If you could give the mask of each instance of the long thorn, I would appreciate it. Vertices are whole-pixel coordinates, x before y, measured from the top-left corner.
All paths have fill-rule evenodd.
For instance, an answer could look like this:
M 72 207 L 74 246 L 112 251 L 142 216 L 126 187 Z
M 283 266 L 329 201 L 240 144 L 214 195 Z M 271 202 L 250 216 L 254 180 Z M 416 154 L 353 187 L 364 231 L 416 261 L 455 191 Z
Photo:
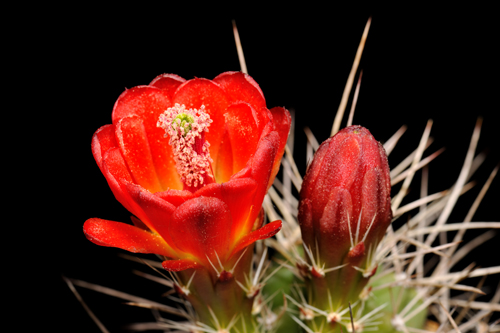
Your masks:
M 81 304 L 87 313 L 103 333 L 109 333 L 109 332 L 106 328 L 100 321 L 90 309 L 84 301 L 74 286 L 71 280 L 63 276 L 63 278 L 66 283 L 77 299 Z
M 352 333 L 356 333 L 355 327 L 354 324 L 353 316 L 352 311 L 351 304 L 349 301 L 349 309 L 351 324 L 352 329 Z
M 235 20 L 232 20 L 233 32 L 235 40 L 238 56 L 240 64 L 241 70 L 243 73 L 248 74 L 248 73 L 244 56 L 240 38 L 239 35 Z
M 360 73 L 356 87 L 352 103 L 351 108 L 348 119 L 347 126 L 351 126 L 352 125 L 354 113 L 358 98 L 359 94 L 359 93 L 363 72 L 361 69 Z
M 344 112 L 346 108 L 351 89 L 353 84 L 355 75 L 357 71 L 359 65 L 366 41 L 371 23 L 371 16 L 367 22 L 359 45 L 357 51 L 345 88 L 342 97 L 341 102 L 337 111 L 330 136 L 334 135 L 339 131 Z

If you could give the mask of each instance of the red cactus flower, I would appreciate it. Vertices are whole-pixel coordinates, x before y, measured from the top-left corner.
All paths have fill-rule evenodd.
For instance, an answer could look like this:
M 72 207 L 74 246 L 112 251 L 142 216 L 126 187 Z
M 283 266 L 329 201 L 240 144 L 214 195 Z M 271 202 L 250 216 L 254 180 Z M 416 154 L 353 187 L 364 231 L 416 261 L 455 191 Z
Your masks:
M 163 262 L 164 269 L 175 271 L 218 263 L 224 265 L 240 251 L 257 240 L 270 237 L 281 229 L 281 220 L 263 226 L 262 201 L 278 170 L 290 127 L 290 115 L 286 109 L 279 107 L 267 109 L 263 94 L 257 83 L 248 75 L 238 72 L 226 72 L 211 80 L 197 78 L 187 81 L 176 75 L 168 74 L 160 75 L 148 85 L 128 89 L 117 99 L 112 114 L 112 124 L 101 127 L 94 135 L 92 142 L 93 155 L 117 200 L 134 215 L 132 225 L 95 218 L 87 220 L 84 225 L 86 238 L 99 245 L 116 247 L 138 253 L 155 253 L 171 259 Z
M 313 249 L 312 253 L 319 252 L 322 262 L 328 267 L 333 267 L 347 263 L 361 265 L 360 258 L 366 259 L 367 250 L 373 252 L 384 235 L 392 217 L 390 202 L 390 183 L 389 168 L 385 151 L 366 128 L 359 126 L 349 126 L 324 142 L 319 148 L 305 176 L 300 195 L 299 219 L 304 243 Z

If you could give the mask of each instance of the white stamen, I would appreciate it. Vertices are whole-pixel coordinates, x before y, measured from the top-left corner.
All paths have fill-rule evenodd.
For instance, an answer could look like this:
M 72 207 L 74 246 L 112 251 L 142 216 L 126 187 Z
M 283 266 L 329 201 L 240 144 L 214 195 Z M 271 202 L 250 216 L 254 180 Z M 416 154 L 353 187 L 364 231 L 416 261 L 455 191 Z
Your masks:
M 193 109 L 186 110 L 185 105 L 180 105 L 176 103 L 174 107 L 169 108 L 160 116 L 156 126 L 165 129 L 165 137 L 170 136 L 169 143 L 172 147 L 177 170 L 183 182 L 188 186 L 196 187 L 204 184 L 204 174 L 212 178 L 211 167 L 212 160 L 209 153 L 209 149 L 210 144 L 206 141 L 202 144 L 201 151 L 195 151 L 195 144 L 197 137 L 200 141 L 204 132 L 208 132 L 208 128 L 212 122 L 208 113 L 206 114 L 204 104 L 199 110 Z

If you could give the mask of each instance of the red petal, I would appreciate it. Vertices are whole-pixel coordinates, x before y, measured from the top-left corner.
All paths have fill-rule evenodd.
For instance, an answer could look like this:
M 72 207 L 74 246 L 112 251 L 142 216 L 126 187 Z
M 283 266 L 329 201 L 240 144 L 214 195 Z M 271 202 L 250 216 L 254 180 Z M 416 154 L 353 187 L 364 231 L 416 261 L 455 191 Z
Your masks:
M 308 165 L 300 193 L 301 199 L 308 198 L 312 198 L 312 194 L 314 193 L 314 189 L 316 182 L 316 180 L 321 170 L 324 159 L 328 151 L 332 138 L 329 138 L 321 144 L 316 152 L 312 161 L 310 165 Z
M 163 238 L 173 249 L 177 250 L 169 232 L 169 226 L 172 215 L 175 211 L 176 207 L 170 203 L 160 198 L 139 186 L 135 184 L 128 184 L 127 190 L 131 197 L 138 206 L 142 207 L 145 215 L 146 216 L 140 219 L 151 229 L 160 234 Z
M 267 107 L 263 107 L 260 109 L 255 109 L 259 111 L 255 113 L 257 117 L 256 117 L 258 125 L 259 131 L 260 134 L 261 132 L 261 136 L 267 134 L 267 132 L 264 132 L 264 130 L 270 121 L 272 124 L 272 120 L 273 116 L 270 111 Z
M 252 230 L 254 220 L 250 220 L 250 216 L 252 211 L 254 198 L 256 192 L 257 186 L 256 182 L 253 179 L 247 178 L 241 179 L 233 179 L 226 183 L 219 184 L 213 183 L 205 186 L 195 193 L 196 197 L 207 197 L 216 198 L 224 202 L 229 209 L 232 220 L 230 236 L 232 244 Z
M 278 151 L 274 163 L 272 175 L 268 186 L 272 186 L 271 185 L 279 169 L 281 161 L 289 134 L 291 123 L 291 117 L 289 112 L 285 109 L 281 107 L 275 107 L 270 110 L 272 114 L 274 125 L 274 129 L 278 132 L 280 139 L 280 143 Z
M 163 261 L 162 264 L 163 268 L 168 271 L 175 272 L 176 272 L 192 268 L 198 268 L 199 264 L 195 261 L 190 259 L 180 259 L 178 260 L 171 260 Z
M 229 181 L 229 180 L 233 174 L 233 155 L 230 137 L 229 132 L 227 126 L 225 126 L 225 129 L 220 141 L 219 151 L 217 155 L 217 160 L 214 160 L 214 175 L 217 183 L 221 183 Z
M 91 146 L 93 155 L 98 165 L 103 173 L 103 168 L 102 161 L 104 154 L 110 149 L 117 146 L 115 135 L 115 126 L 110 124 L 103 126 L 97 130 L 93 136 Z
M 298 219 L 300 223 L 301 233 L 303 241 L 306 247 L 315 246 L 315 239 L 316 237 L 315 232 L 315 228 L 314 223 L 312 219 L 312 204 L 310 198 L 304 198 L 299 202 Z
M 252 221 L 256 219 L 268 188 L 268 185 L 275 158 L 279 145 L 279 135 L 274 131 L 260 139 L 257 150 L 249 163 L 251 168 L 251 178 L 255 180 L 257 184 L 257 191 L 252 204 L 257 208 L 253 210 L 250 219 Z
M 244 101 L 252 105 L 254 109 L 258 110 L 263 107 L 267 107 L 264 96 L 258 84 L 247 74 L 239 72 L 226 72 L 217 76 L 213 81 L 219 84 L 229 97 L 230 102 Z
M 253 179 L 245 178 L 243 179 L 233 179 L 227 183 L 221 184 L 221 189 L 223 200 L 229 207 L 233 221 L 231 229 L 231 235 L 230 237 L 233 243 L 243 234 L 247 234 L 252 229 L 254 221 L 251 213 L 255 207 L 253 204 L 257 189 L 257 184 Z
M 161 237 L 152 233 L 128 224 L 96 218 L 93 218 L 86 221 L 83 228 L 85 235 L 89 240 L 98 245 L 119 248 L 136 253 L 153 253 L 170 257 L 176 254 L 169 247 Z
M 132 183 L 132 177 L 129 172 L 119 148 L 112 148 L 106 152 L 106 153 L 103 157 L 103 164 L 110 176 L 111 176 L 117 181 L 121 182 L 124 180 Z M 107 174 L 105 175 L 108 179 Z
M 238 172 L 233 175 L 232 175 L 231 179 L 237 179 L 248 178 L 252 178 L 252 170 L 251 166 L 247 165 L 247 166 Z
M 272 222 L 267 224 L 261 228 L 249 234 L 240 240 L 239 242 L 232 252 L 231 256 L 258 240 L 266 239 L 273 236 L 281 230 L 282 224 L 283 223 L 279 220 Z
M 169 230 L 174 243 L 179 249 L 195 257 L 206 266 L 208 266 L 207 255 L 213 263 L 216 259 L 215 252 L 221 260 L 225 260 L 227 253 L 230 240 L 229 238 L 232 219 L 227 205 L 222 201 L 216 198 L 206 197 L 201 196 L 188 201 L 178 207 L 172 216 Z
M 160 114 L 173 105 L 170 98 L 168 97 L 167 92 L 159 88 L 151 86 L 138 86 L 126 90 L 121 94 L 115 103 L 113 110 L 112 117 L 113 124 L 116 124 L 120 119 L 134 115 L 144 120 L 148 132 L 152 129 L 156 129 L 156 124 Z
M 364 236 L 374 217 L 375 219 L 365 242 L 370 245 L 375 241 L 377 242 L 383 238 L 390 223 L 392 218 L 392 213 L 390 205 L 390 186 L 385 185 L 386 180 L 384 176 L 384 172 L 377 166 L 366 171 L 365 173 L 361 190 L 362 194 L 361 201 L 363 203 L 362 210 L 362 221 L 360 234 Z
M 124 207 L 135 215 L 141 218 L 142 216 L 140 212 L 142 211 L 131 199 L 126 189 L 125 182 L 132 182 L 132 178 L 127 168 L 120 152 L 119 148 L 112 148 L 106 152 L 106 153 L 103 157 L 103 169 L 102 171 L 115 197 Z
M 354 182 L 359 182 L 360 187 L 362 179 L 357 179 L 360 156 L 360 147 L 358 141 L 352 137 L 347 137 L 341 133 L 323 142 L 317 152 L 312 164 L 308 169 L 305 179 L 312 178 L 302 184 L 301 198 L 308 197 L 312 199 L 313 215 L 313 220 L 317 220 L 321 217 L 323 210 L 329 199 L 332 188 L 339 187 L 349 189 L 353 186 Z M 353 202 L 359 202 L 360 193 L 354 193 L 358 198 L 353 198 Z M 359 216 L 359 209 L 355 207 L 354 216 Z M 321 179 L 321 182 L 317 182 L 316 179 Z M 312 176 L 307 176 L 310 172 Z
M 222 184 L 215 183 L 211 183 L 202 187 L 194 193 L 195 198 L 196 197 L 202 197 L 200 196 L 207 197 L 214 197 L 223 201 L 222 199 L 222 195 L 221 190 Z
M 173 103 L 183 104 L 187 109 L 194 108 L 198 109 L 204 104 L 205 110 L 213 121 L 206 136 L 206 140 L 210 143 L 210 154 L 215 164 L 217 160 L 217 155 L 219 150 L 219 146 L 224 129 L 224 113 L 229 104 L 225 92 L 214 82 L 206 79 L 196 78 L 195 79 L 187 81 L 180 86 L 174 94 Z M 214 169 L 217 167 L 214 164 Z
M 148 85 L 152 86 L 157 87 L 165 91 L 170 99 L 172 100 L 174 94 L 176 90 L 180 85 L 186 81 L 185 79 L 177 75 L 173 74 L 163 74 L 158 76 Z
M 321 184 L 317 184 L 315 189 L 317 197 L 317 201 L 314 205 L 324 207 L 329 199 L 329 194 L 333 186 L 350 190 L 353 185 L 358 189 L 361 185 L 362 179 L 358 175 L 361 158 L 361 149 L 360 144 L 356 139 L 352 137 L 338 137 L 339 142 L 332 142 L 325 158 L 328 163 L 321 170 L 318 176 L 321 180 Z M 362 193 L 351 192 L 352 202 L 359 202 Z M 352 216 L 359 217 L 360 208 L 353 206 Z M 359 186 L 354 184 L 359 182 Z M 335 136 L 333 141 L 336 141 Z
M 313 219 L 315 237 L 315 241 L 317 240 L 322 259 L 327 262 L 326 267 L 332 267 L 340 264 L 347 253 L 351 245 L 351 241 L 348 224 L 353 215 L 353 202 L 350 193 L 344 189 L 339 187 L 329 188 L 330 193 L 326 205 L 320 219 Z M 356 235 L 356 230 L 351 226 L 351 234 Z M 314 243 L 309 245 L 314 247 Z M 351 224 L 353 227 L 355 224 Z
M 145 188 L 154 193 L 162 190 L 154 165 L 145 127 L 142 120 L 135 116 L 121 118 L 116 125 L 116 136 L 122 154 L 135 183 L 140 185 Z
M 239 171 L 245 167 L 251 156 L 255 153 L 260 136 L 258 131 L 255 111 L 249 104 L 241 102 L 243 103 L 233 104 L 227 109 L 226 118 L 226 125 L 231 143 L 233 162 L 233 174 Z
M 118 99 L 114 106 L 112 118 L 113 124 L 117 124 L 122 118 L 136 116 L 141 119 L 146 135 L 143 137 L 147 140 L 153 164 L 160 183 L 162 188 L 182 189 L 182 184 L 176 170 L 173 158 L 171 147 L 168 143 L 169 139 L 164 137 L 164 129 L 156 127 L 160 114 L 173 105 L 168 95 L 167 91 L 151 86 L 140 86 L 126 90 Z
M 154 193 L 154 195 L 168 202 L 177 207 L 188 200 L 192 198 L 193 198 L 193 193 L 187 190 L 166 190 L 168 191 L 158 192 Z

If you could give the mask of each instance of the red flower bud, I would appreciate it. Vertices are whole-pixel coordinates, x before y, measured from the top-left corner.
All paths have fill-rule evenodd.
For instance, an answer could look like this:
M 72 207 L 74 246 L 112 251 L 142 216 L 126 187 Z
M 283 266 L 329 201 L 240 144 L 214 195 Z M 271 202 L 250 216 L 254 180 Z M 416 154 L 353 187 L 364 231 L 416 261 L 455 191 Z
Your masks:
M 303 241 L 312 263 L 311 272 L 313 277 L 320 278 L 324 276 L 339 289 L 346 289 L 351 280 L 358 281 L 360 273 L 366 278 L 372 275 L 373 268 L 371 259 L 392 218 L 390 202 L 390 183 L 389 168 L 385 151 L 381 144 L 377 142 L 368 130 L 360 126 L 350 126 L 322 143 L 306 173 L 300 194 L 299 217 Z M 346 265 L 345 269 L 329 273 L 331 268 Z

